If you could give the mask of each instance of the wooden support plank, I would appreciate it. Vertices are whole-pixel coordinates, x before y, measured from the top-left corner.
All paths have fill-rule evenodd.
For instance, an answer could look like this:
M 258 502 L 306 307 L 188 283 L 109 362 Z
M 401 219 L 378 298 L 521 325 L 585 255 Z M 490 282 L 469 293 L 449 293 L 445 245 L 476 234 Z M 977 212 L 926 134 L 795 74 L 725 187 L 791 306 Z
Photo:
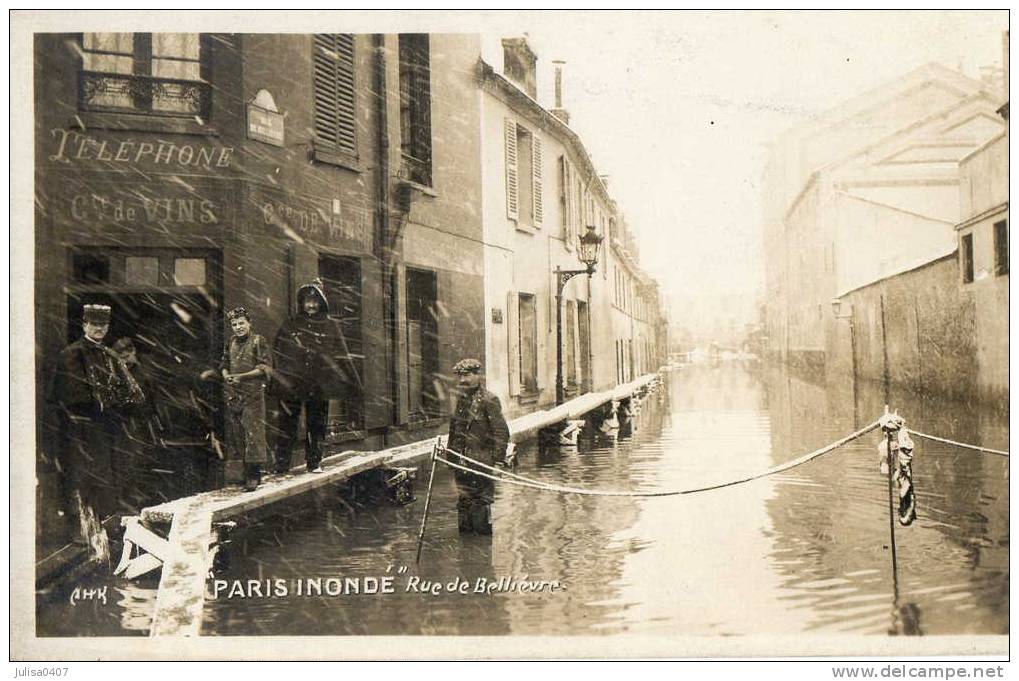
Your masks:
M 200 503 L 191 503 L 181 507 L 174 516 L 168 541 L 176 551 L 164 561 L 150 633 L 151 637 L 173 636 L 177 637 L 196 636 L 200 634 L 204 601 L 205 583 L 210 565 L 209 537 L 212 530 L 212 512 Z

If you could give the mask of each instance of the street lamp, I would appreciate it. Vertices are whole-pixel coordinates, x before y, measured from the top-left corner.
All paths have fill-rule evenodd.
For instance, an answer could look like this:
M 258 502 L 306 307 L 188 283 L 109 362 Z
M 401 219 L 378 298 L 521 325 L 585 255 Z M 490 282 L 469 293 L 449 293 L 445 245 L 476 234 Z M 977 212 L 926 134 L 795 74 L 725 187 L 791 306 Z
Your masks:
M 565 284 L 572 278 L 578 275 L 586 274 L 589 278 L 594 272 L 598 261 L 599 249 L 604 237 L 597 234 L 593 225 L 589 225 L 586 232 L 579 238 L 579 259 L 586 265 L 586 269 L 580 270 L 564 270 L 558 267 L 555 270 L 557 281 L 556 303 L 557 307 L 557 366 L 556 389 L 556 405 L 562 404 L 564 400 L 563 361 L 562 351 L 563 345 L 562 304 L 562 295 Z

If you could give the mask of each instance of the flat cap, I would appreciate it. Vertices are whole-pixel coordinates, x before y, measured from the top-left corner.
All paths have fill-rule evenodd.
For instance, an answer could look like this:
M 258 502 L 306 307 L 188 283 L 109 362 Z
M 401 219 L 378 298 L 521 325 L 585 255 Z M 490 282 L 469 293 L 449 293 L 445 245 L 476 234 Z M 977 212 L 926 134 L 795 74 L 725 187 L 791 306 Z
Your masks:
M 481 372 L 482 366 L 481 362 L 475 359 L 469 358 L 460 361 L 454 365 L 453 370 L 454 373 L 459 375 L 472 373 L 476 374 Z

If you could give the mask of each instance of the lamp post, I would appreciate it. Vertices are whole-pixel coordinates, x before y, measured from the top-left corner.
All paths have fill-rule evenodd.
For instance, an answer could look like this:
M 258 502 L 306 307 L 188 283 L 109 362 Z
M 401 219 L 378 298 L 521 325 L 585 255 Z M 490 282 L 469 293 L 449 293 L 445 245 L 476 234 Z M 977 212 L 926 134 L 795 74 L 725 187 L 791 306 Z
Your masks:
M 557 364 L 556 387 L 556 405 L 562 404 L 564 400 L 563 351 L 562 294 L 567 282 L 575 276 L 585 274 L 589 277 L 593 274 L 598 261 L 599 247 L 604 238 L 597 234 L 593 225 L 588 225 L 586 233 L 579 238 L 579 259 L 586 265 L 586 269 L 580 270 L 564 270 L 558 267 L 555 270 L 557 285 L 556 300 L 557 312 Z

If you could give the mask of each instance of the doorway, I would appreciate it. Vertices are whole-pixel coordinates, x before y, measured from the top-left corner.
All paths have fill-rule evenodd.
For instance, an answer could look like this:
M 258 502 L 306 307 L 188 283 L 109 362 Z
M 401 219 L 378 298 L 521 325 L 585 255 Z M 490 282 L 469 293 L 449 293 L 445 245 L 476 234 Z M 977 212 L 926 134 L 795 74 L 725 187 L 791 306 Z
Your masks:
M 408 268 L 406 273 L 407 307 L 406 312 L 407 384 L 408 418 L 410 422 L 429 420 L 443 414 L 439 381 L 439 344 L 437 298 L 437 276 L 435 272 Z
M 198 378 L 204 370 L 216 367 L 222 355 L 221 256 L 219 250 L 170 248 L 82 247 L 70 251 L 71 280 L 66 295 L 67 342 L 81 338 L 83 305 L 104 303 L 113 309 L 106 345 L 111 346 L 125 338 L 133 345 L 138 362 L 130 368 L 146 394 L 145 408 L 132 415 L 124 434 L 122 465 L 129 469 L 115 472 L 124 477 L 125 501 L 135 509 L 203 491 L 217 485 L 219 474 L 216 433 L 221 433 L 220 390 L 218 384 Z

